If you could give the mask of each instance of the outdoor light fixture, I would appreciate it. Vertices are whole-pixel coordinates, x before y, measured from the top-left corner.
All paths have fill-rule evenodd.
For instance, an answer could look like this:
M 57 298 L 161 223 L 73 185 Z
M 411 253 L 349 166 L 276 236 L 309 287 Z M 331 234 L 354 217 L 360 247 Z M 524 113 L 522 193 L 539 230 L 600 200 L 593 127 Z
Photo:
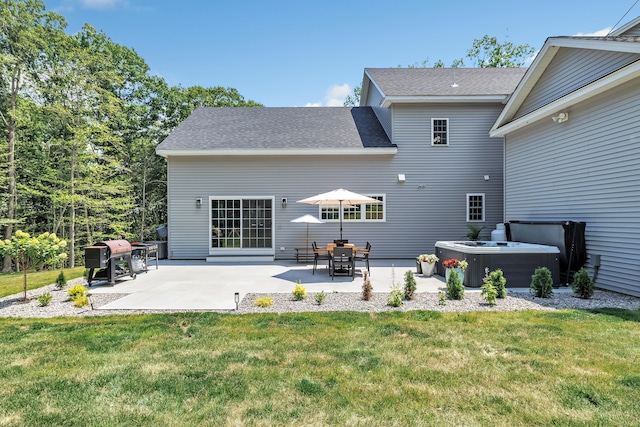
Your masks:
M 568 121 L 569 117 L 569 114 L 564 112 L 562 113 L 560 113 L 556 116 L 552 116 L 552 120 L 556 123 L 562 123 Z
M 196 198 L 196 207 L 199 208 L 202 206 L 202 202 L 203 202 L 202 198 Z
M 405 174 L 398 174 L 397 176 L 398 182 L 403 183 L 407 180 L 406 179 Z
M 239 296 L 239 292 L 235 292 L 234 295 L 234 299 L 236 306 L 236 310 L 238 310 L 239 306 L 240 297 Z
M 287 198 L 282 198 L 281 203 L 282 208 L 286 208 L 287 204 Z
M 489 181 L 490 177 L 489 175 L 484 175 L 484 179 L 485 181 Z

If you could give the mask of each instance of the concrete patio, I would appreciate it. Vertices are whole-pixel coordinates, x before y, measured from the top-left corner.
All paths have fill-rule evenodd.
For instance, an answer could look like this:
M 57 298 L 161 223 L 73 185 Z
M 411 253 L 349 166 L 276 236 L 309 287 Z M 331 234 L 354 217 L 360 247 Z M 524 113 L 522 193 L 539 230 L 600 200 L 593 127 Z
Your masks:
M 94 282 L 90 288 L 92 294 L 108 293 L 123 294 L 122 298 L 101 307 L 99 309 L 123 309 L 132 310 L 147 309 L 228 310 L 235 309 L 234 293 L 239 292 L 241 300 L 247 293 L 291 293 L 298 280 L 310 292 L 361 292 L 363 283 L 362 268 L 357 265 L 354 280 L 349 277 L 337 276 L 332 280 L 326 265 L 320 265 L 314 276 L 312 272 L 312 264 L 297 264 L 292 261 L 279 261 L 264 263 L 235 263 L 221 264 L 202 261 L 187 261 L 161 260 L 158 270 L 153 264 L 147 273 L 139 273 L 134 281 L 126 275 L 112 287 L 105 282 Z M 404 281 L 404 275 L 407 270 L 416 271 L 415 260 L 370 260 L 371 278 L 374 293 L 390 293 L 393 280 L 402 289 Z M 445 288 L 444 280 L 441 276 L 425 277 L 414 273 L 417 286 L 416 293 L 429 292 L 437 292 Z M 528 291 L 528 284 L 523 284 L 521 289 L 510 287 L 510 292 Z M 479 292 L 479 288 L 467 288 L 471 292 Z
M 358 265 L 355 271 L 355 277 L 335 276 L 333 281 L 326 266 L 321 264 L 313 275 L 313 264 L 297 264 L 293 261 L 279 261 L 264 263 L 233 263 L 223 264 L 192 260 L 188 261 L 161 260 L 158 270 L 153 264 L 147 273 L 139 273 L 134 281 L 126 275 L 112 287 L 105 282 L 93 282 L 89 289 L 92 294 L 108 293 L 125 294 L 122 298 L 101 307 L 101 309 L 174 309 L 215 310 L 235 309 L 234 293 L 239 292 L 241 300 L 247 293 L 290 293 L 298 281 L 310 292 L 361 292 L 363 283 L 362 267 Z M 404 281 L 404 275 L 407 270 L 416 271 L 415 260 L 370 260 L 371 280 L 374 292 L 387 293 L 391 290 L 392 276 L 395 275 L 395 283 L 402 288 Z M 414 274 L 417 284 L 417 292 L 437 292 L 445 286 L 443 278 L 436 276 L 429 278 Z

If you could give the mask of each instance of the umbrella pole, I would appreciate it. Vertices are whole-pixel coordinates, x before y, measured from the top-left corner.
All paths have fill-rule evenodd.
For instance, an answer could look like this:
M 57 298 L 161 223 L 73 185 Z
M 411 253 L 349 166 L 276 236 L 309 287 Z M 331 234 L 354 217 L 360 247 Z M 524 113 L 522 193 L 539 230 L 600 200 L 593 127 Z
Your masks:
M 339 203 L 339 207 L 340 223 L 340 240 L 344 239 L 343 238 L 342 221 L 343 214 L 342 211 L 342 202 L 340 199 Z
M 307 261 L 307 263 L 309 259 L 308 248 L 308 236 L 309 224 L 307 223 L 306 235 L 306 239 L 305 256 L 305 261 Z

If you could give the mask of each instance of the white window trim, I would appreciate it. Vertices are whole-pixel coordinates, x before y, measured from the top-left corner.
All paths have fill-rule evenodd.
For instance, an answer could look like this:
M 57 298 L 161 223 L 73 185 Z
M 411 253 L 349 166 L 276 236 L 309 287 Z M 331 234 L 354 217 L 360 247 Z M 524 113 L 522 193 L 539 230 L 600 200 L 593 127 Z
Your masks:
M 449 133 L 449 118 L 431 118 L 430 134 L 431 146 L 440 146 L 444 147 L 449 146 L 449 140 L 450 142 Z M 437 120 L 442 120 L 446 122 L 446 137 L 447 143 L 445 144 L 436 144 L 434 141 L 434 122 Z
M 467 193 L 466 196 L 466 222 L 471 222 L 476 223 L 485 222 L 486 207 L 486 197 L 485 193 Z M 469 198 L 473 196 L 481 196 L 482 198 L 482 219 L 480 220 L 471 220 L 469 214 L 470 214 L 469 209 L 470 211 L 469 200 L 470 202 Z
M 208 212 L 208 237 L 209 255 L 211 256 L 223 254 L 228 255 L 245 255 L 249 253 L 252 255 L 265 255 L 270 256 L 275 254 L 276 231 L 275 222 L 275 196 L 209 196 L 209 201 L 207 206 Z M 213 200 L 270 200 L 272 208 L 271 211 L 272 236 L 271 247 L 263 248 L 226 248 L 212 247 L 211 243 L 212 228 L 211 201 Z M 241 240 L 242 238 L 242 226 L 241 228 Z
M 366 219 L 366 210 L 365 210 L 367 203 L 360 204 L 361 214 L 361 219 L 348 219 L 344 218 L 344 214 L 345 208 L 355 205 L 342 205 L 342 208 L 339 213 L 338 219 L 322 219 L 322 211 L 323 207 L 330 207 L 325 205 L 326 206 L 319 205 L 319 217 L 325 222 L 337 223 L 340 222 L 340 217 L 343 217 L 342 222 L 356 223 L 360 222 L 365 223 L 379 223 L 386 222 L 387 215 L 386 202 L 387 199 L 386 194 L 365 194 L 369 197 L 382 197 L 383 219 Z M 331 207 L 338 208 L 339 205 L 331 205 Z

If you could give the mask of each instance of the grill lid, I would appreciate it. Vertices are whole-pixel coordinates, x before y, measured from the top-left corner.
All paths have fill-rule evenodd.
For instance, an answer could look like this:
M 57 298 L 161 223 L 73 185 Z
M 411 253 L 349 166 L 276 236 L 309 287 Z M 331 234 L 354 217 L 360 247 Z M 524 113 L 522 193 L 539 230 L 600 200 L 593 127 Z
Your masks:
M 130 243 L 126 240 L 109 240 L 107 241 L 98 242 L 95 246 L 108 246 L 110 253 L 110 257 L 118 254 L 126 253 L 130 253 L 132 249 Z

